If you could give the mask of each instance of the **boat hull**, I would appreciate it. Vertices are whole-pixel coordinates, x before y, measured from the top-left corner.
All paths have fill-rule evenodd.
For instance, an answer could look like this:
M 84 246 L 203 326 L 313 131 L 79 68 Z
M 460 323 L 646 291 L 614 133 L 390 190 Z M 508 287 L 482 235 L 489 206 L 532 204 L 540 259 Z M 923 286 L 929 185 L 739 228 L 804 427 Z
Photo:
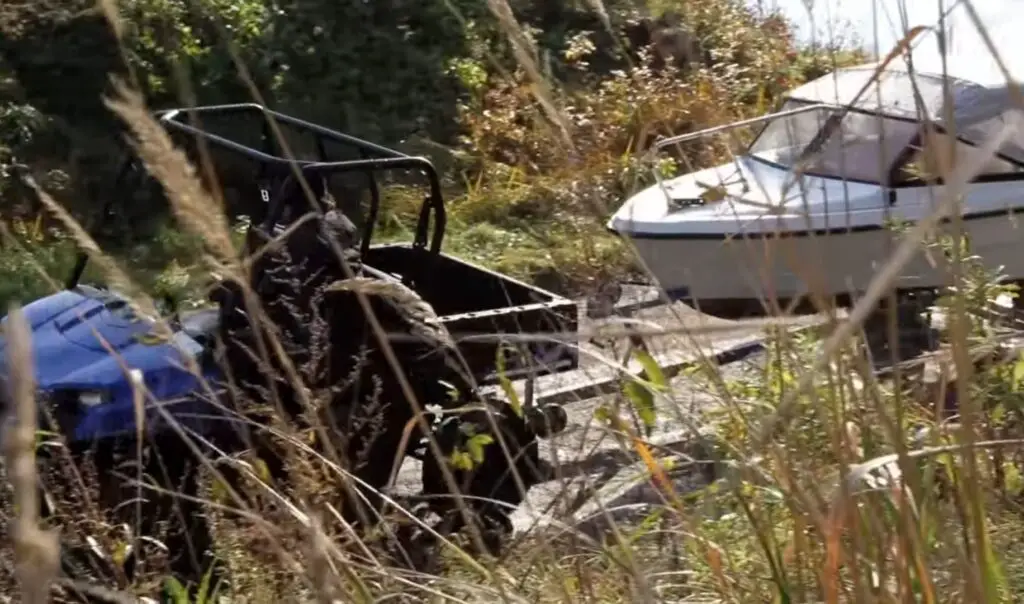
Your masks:
M 868 229 L 760 237 L 737 236 L 729 239 L 706 237 L 629 237 L 644 266 L 670 296 L 692 303 L 713 314 L 749 313 L 752 308 L 765 308 L 761 302 L 775 300 L 783 304 L 810 294 L 828 299 L 843 298 L 864 292 L 899 244 L 900 235 L 888 229 Z M 1024 256 L 1021 252 L 1024 233 L 1006 213 L 965 220 L 963 223 L 974 253 L 990 268 L 1001 268 L 1010 280 L 1024 280 Z M 929 289 L 951 284 L 950 265 L 938 248 L 917 252 L 893 284 L 900 290 Z

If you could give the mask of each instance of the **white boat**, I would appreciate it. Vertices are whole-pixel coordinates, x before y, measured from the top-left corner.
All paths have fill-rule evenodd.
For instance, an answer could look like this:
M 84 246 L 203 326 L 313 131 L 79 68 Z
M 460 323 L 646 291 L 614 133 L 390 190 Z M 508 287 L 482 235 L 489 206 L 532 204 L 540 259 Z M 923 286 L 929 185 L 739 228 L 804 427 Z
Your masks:
M 917 48 L 912 52 L 913 70 L 902 57 L 880 70 L 880 63 L 842 69 L 789 91 L 777 112 L 761 118 L 659 141 L 660 148 L 758 122 L 765 123 L 746 150 L 732 162 L 662 181 L 629 198 L 611 218 L 607 228 L 630 240 L 645 268 L 671 297 L 694 302 L 711 314 L 727 313 L 732 305 L 749 306 L 751 301 L 789 301 L 811 293 L 835 298 L 863 292 L 894 249 L 900 235 L 891 227 L 894 221 L 913 222 L 930 214 L 944 194 L 945 184 L 928 175 L 948 174 L 948 166 L 975 162 L 981 169 L 965 190 L 960 211 L 972 249 L 990 267 L 1001 267 L 1011 280 L 1024 280 L 1024 231 L 1018 229 L 1014 214 L 1024 211 L 1024 128 L 1015 126 L 1020 112 L 1010 99 L 1024 77 L 1010 84 L 986 50 L 954 56 L 925 55 L 923 61 Z M 922 252 L 906 265 L 895 285 L 900 290 L 937 288 L 950 282 L 949 266 Z M 1008 131 L 1008 139 L 985 157 L 979 147 L 995 132 Z

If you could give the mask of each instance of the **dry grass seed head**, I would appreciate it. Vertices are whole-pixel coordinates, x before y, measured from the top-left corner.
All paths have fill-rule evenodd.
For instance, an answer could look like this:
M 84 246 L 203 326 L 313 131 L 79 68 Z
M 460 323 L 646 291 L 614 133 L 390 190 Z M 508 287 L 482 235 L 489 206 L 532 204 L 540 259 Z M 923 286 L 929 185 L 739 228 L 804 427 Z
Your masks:
M 204 189 L 185 153 L 176 147 L 168 134 L 151 115 L 140 94 L 119 81 L 114 81 L 115 96 L 106 100 L 107 106 L 123 120 L 133 133 L 135 139 L 130 143 L 138 153 L 149 173 L 161 183 L 170 202 L 171 208 L 179 222 L 192 233 L 202 238 L 223 265 L 230 266 L 236 262 L 237 256 L 226 216 L 220 203 Z
M 8 392 L 0 393 L 14 408 L 5 411 L 14 413 L 14 423 L 5 426 L 5 451 L 9 478 L 14 489 L 16 510 L 10 532 L 15 554 L 15 571 L 21 587 L 22 601 L 28 604 L 49 602 L 49 589 L 57 574 L 60 556 L 59 540 L 56 532 L 40 529 L 39 522 L 38 478 L 36 470 L 35 441 L 37 422 L 34 372 L 31 359 L 31 331 L 19 306 L 9 310 L 6 330 L 8 347 L 6 361 L 9 368 L 10 383 Z

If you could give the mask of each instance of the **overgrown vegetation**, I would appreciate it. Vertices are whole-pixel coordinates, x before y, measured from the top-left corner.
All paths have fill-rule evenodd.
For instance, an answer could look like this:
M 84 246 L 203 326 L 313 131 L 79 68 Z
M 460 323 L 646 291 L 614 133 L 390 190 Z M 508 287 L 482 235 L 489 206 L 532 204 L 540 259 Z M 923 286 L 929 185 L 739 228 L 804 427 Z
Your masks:
M 737 464 L 727 478 L 712 484 L 702 497 L 701 535 L 707 539 L 705 555 L 698 564 L 718 595 L 744 602 L 770 579 L 772 594 L 762 601 L 884 601 L 888 598 L 905 598 L 909 601 L 962 601 L 1013 602 L 1021 584 L 1021 556 L 1007 541 L 1018 538 L 1014 525 L 1020 511 L 1019 420 L 1022 362 L 1016 353 L 1006 358 L 990 311 L 993 300 L 1004 294 L 1017 295 L 1016 286 L 1005 284 L 999 272 L 988 269 L 960 242 L 962 277 L 939 301 L 949 312 L 939 336 L 946 349 L 939 357 L 939 375 L 926 376 L 919 360 L 886 380 L 873 376 L 863 343 L 853 342 L 834 357 L 810 389 L 800 388 L 801 372 L 810 367 L 824 342 L 811 334 L 775 337 L 765 365 L 749 377 L 727 383 L 721 407 L 710 411 L 708 421 L 718 427 L 717 437 Z M 787 425 L 773 438 L 760 430 L 790 404 Z M 957 239 L 944 237 L 927 244 L 941 253 L 956 255 Z
M 0 14 L 0 77 L 0 184 L 5 220 L 52 223 L 28 196 L 18 195 L 9 172 L 13 161 L 26 163 L 79 218 L 92 215 L 100 202 L 114 195 L 119 222 L 113 232 L 104 233 L 105 246 L 120 257 L 140 259 L 148 269 L 170 256 L 187 266 L 193 259 L 177 255 L 166 206 L 134 191 L 112 190 L 119 126 L 99 100 L 109 72 L 132 70 L 152 107 L 238 102 L 252 98 L 236 72 L 232 48 L 270 104 L 290 114 L 432 158 L 444 173 L 451 216 L 449 250 L 474 261 L 563 290 L 583 291 L 632 269 L 628 254 L 603 228 L 601 218 L 651 176 L 635 159 L 656 137 L 725 122 L 765 110 L 787 88 L 830 69 L 836 53 L 796 48 L 785 20 L 773 15 L 757 15 L 735 0 L 681 0 L 640 9 L 629 3 L 608 3 L 600 12 L 572 2 L 526 2 L 514 6 L 528 50 L 544 73 L 530 74 L 518 63 L 499 22 L 479 3 L 265 3 L 261 0 L 238 2 L 122 2 L 127 65 L 103 44 L 113 42 L 97 14 L 83 1 L 6 3 Z M 384 237 L 406 237 L 419 197 L 393 191 L 385 198 Z M 696 144 L 664 166 L 666 170 L 720 158 L 726 149 Z M 536 100 L 537 77 L 561 107 L 557 119 Z M 19 263 L 2 261 L 3 282 L 30 283 Z M 34 249 L 53 244 L 59 248 L 39 253 L 64 258 L 68 251 L 46 236 L 20 240 Z M 0 301 L 31 298 L 39 290 L 11 288 Z M 650 21 L 662 12 L 682 18 Z M 68 32 L 49 42 L 53 27 Z
M 316 461 L 296 454 L 305 479 L 286 495 L 253 489 L 254 513 L 240 519 L 210 504 L 217 521 L 218 551 L 231 565 L 240 601 L 376 601 L 397 594 L 411 600 L 825 602 L 1013 602 L 1024 585 L 1024 557 L 1018 549 L 1021 478 L 1019 443 L 1023 366 L 1020 361 L 972 364 L 972 353 L 999 337 L 983 310 L 1005 287 L 950 243 L 937 244 L 961 267 L 957 285 L 941 303 L 948 310 L 941 359 L 958 380 L 931 390 L 907 367 L 896 380 L 874 376 L 862 345 L 843 344 L 808 388 L 804 374 L 821 358 L 822 337 L 773 333 L 766 361 L 738 379 L 711 365 L 686 373 L 687 384 L 671 383 L 649 365 L 647 382 L 634 382 L 595 418 L 644 462 L 663 504 L 638 522 L 614 525 L 599 539 L 551 528 L 535 528 L 503 560 L 474 562 L 454 548 L 447 550 L 445 570 L 434 577 L 409 576 L 365 556 L 325 505 L 310 517 L 305 511 L 329 502 L 338 478 Z M 512 6 L 524 29 L 506 30 L 480 2 L 361 3 L 123 2 L 129 62 L 154 107 L 176 102 L 173 67 L 184 65 L 201 103 L 248 99 L 224 44 L 225 31 L 263 92 L 289 111 L 369 137 L 420 149 L 443 167 L 450 193 L 452 253 L 553 286 L 582 290 L 631 270 L 628 253 L 602 231 L 606 209 L 647 181 L 635 158 L 658 136 L 718 124 L 763 111 L 787 88 L 856 55 L 796 49 L 783 19 L 756 15 L 732 0 L 668 0 L 649 9 L 678 11 L 698 50 L 685 65 L 666 65 L 638 50 L 629 58 L 615 53 L 606 29 L 630 36 L 633 10 L 620 5 L 577 6 L 539 1 Z M 59 279 L 68 268 L 75 245 L 41 209 L 16 195 L 9 172 L 15 160 L 27 163 L 81 217 L 94 201 L 82 194 L 93 162 L 114 144 L 116 127 L 98 100 L 105 72 L 119 65 L 120 55 L 57 42 L 41 53 L 26 53 L 58 19 L 80 33 L 82 14 L 58 4 L 30 2 L 1 6 L 5 63 L 0 65 L 0 195 L 4 195 L 5 253 L 0 260 L 0 298 L 29 300 L 46 290 L 40 269 Z M 122 233 L 109 234 L 116 254 L 149 287 L 190 293 L 203 281 L 206 266 L 195 240 L 149 210 L 124 209 Z M 611 410 L 638 407 L 645 422 L 683 409 L 675 394 L 701 382 L 717 403 L 691 421 L 710 427 L 720 472 L 713 482 L 691 493 L 676 492 L 669 476 L 691 466 L 649 444 Z M 131 531 L 84 507 L 75 509 L 63 535 L 78 544 L 94 537 L 107 562 L 112 589 L 146 594 L 166 578 L 157 563 L 132 584 L 120 572 Z M 385 237 L 402 237 L 417 198 L 402 187 L 390 191 Z M 71 57 L 97 62 L 73 73 L 88 81 L 73 104 L 52 68 Z M 666 171 L 707 164 L 728 152 L 725 147 L 694 146 L 673 159 Z M 519 35 L 530 37 L 541 78 L 508 47 Z M 211 479 L 207 495 L 215 503 L 226 502 L 222 486 Z M 92 135 L 106 141 L 89 150 Z

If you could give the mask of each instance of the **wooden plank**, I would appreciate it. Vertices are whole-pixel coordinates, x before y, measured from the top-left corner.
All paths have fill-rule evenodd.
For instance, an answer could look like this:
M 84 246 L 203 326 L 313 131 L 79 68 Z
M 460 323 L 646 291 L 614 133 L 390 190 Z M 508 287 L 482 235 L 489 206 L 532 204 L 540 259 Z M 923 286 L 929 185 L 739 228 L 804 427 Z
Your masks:
M 536 379 L 534 390 L 535 402 L 541 404 L 574 402 L 608 394 L 615 391 L 623 375 L 621 369 L 602 363 L 597 363 L 593 366 L 572 371 L 542 376 Z M 679 374 L 684 368 L 706 361 L 721 365 L 738 361 L 763 350 L 764 336 L 760 333 L 741 333 L 714 339 L 698 349 L 671 350 L 664 353 L 653 352 L 652 356 L 669 379 Z M 823 317 L 810 317 L 807 325 L 794 328 L 795 333 L 818 328 L 826 321 Z M 632 375 L 643 379 L 643 366 L 633 359 L 625 369 Z M 523 401 L 526 393 L 526 380 L 519 380 L 512 383 L 517 396 Z M 484 391 L 500 396 L 502 392 L 500 386 L 488 386 Z
M 558 461 L 559 478 L 545 487 L 552 493 L 561 492 L 573 484 L 586 490 L 578 493 L 569 506 L 559 505 L 559 512 L 553 517 L 538 506 L 522 505 L 512 517 L 518 531 L 541 525 L 568 526 L 600 535 L 607 517 L 630 517 L 660 503 L 660 496 L 650 483 L 647 468 L 632 451 L 624 450 L 612 441 L 604 446 L 577 448 L 552 445 L 557 451 L 551 462 Z M 929 403 L 955 390 L 955 376 L 947 350 L 925 352 L 900 364 L 901 373 L 917 399 Z M 675 484 L 681 494 L 701 482 L 702 464 L 687 464 L 687 453 L 700 461 L 716 461 L 693 451 L 704 439 L 691 428 L 675 428 L 654 433 L 649 441 L 663 451 L 670 450 L 683 457 L 680 466 L 690 469 Z M 613 392 L 617 383 L 615 372 L 608 371 L 589 373 L 589 381 L 578 375 L 576 384 L 559 384 L 559 380 L 546 380 L 540 400 L 546 402 L 565 402 Z M 971 358 L 977 370 L 991 363 L 1013 362 L 1024 347 L 1024 337 L 1019 332 L 999 337 L 1001 346 L 980 345 L 971 351 Z M 710 346 L 705 355 L 721 361 L 724 354 L 749 347 L 753 353 L 763 344 L 756 336 L 722 341 Z M 696 352 L 675 351 L 674 354 L 656 355 L 657 359 L 672 370 L 700 358 Z M 875 368 L 876 379 L 889 380 L 894 372 L 892 367 Z M 550 494 L 529 498 L 541 502 L 556 498 Z M 795 331 L 818 327 L 819 322 Z M 629 370 L 638 373 L 640 368 L 633 364 Z M 562 381 L 571 382 L 574 377 L 566 376 Z

